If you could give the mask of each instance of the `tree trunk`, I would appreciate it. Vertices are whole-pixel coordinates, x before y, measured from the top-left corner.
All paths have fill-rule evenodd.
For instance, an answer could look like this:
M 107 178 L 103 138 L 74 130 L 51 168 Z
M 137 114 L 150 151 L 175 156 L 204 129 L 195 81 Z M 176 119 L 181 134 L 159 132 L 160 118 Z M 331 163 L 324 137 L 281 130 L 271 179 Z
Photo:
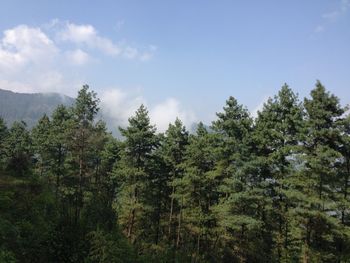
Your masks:
M 173 185 L 172 188 L 171 200 L 170 207 L 170 212 L 169 219 L 168 230 L 169 240 L 171 237 L 171 232 L 172 224 L 173 210 L 174 202 L 174 198 L 173 196 L 175 191 L 175 187 Z
M 183 204 L 183 200 L 182 198 L 181 205 L 179 213 L 178 226 L 177 237 L 176 244 L 176 248 L 180 247 L 179 246 L 180 240 L 181 227 L 182 219 L 182 210 Z
M 135 216 L 136 210 L 135 212 L 135 207 L 133 207 L 131 211 L 131 219 L 129 224 L 127 237 L 131 240 L 131 237 L 133 230 L 135 220 Z M 134 205 L 138 204 L 137 203 L 137 187 L 135 187 L 134 194 Z

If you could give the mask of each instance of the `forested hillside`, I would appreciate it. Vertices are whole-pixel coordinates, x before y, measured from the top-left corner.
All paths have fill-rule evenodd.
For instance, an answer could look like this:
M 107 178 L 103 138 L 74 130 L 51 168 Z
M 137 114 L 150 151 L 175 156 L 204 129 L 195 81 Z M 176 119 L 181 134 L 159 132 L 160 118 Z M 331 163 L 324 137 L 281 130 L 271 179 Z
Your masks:
M 44 115 L 30 132 L 24 121 L 8 125 L 0 118 L 0 262 L 79 262 L 100 263 L 123 262 L 304 262 L 350 262 L 350 205 L 349 189 L 350 163 L 350 117 L 335 95 L 329 93 L 318 81 L 308 98 L 301 99 L 285 84 L 277 95 L 266 102 L 256 119 L 233 97 L 229 97 L 209 129 L 200 123 L 195 133 L 190 134 L 179 119 L 172 123 L 164 134 L 157 133 L 156 128 L 151 125 L 147 109 L 142 105 L 129 120 L 129 126 L 119 129 L 124 139 L 118 140 L 107 131 L 105 123 L 96 119 L 99 109 L 99 98 L 87 85 L 82 87 L 72 107 L 59 105 L 50 116 Z
M 59 104 L 70 106 L 74 104 L 74 99 L 70 97 L 56 93 L 16 93 L 11 91 L 5 90 L 0 89 L 0 116 L 5 120 L 8 125 L 12 125 L 13 122 L 17 121 L 24 120 L 29 128 L 33 127 L 42 116 L 44 114 L 50 115 Z

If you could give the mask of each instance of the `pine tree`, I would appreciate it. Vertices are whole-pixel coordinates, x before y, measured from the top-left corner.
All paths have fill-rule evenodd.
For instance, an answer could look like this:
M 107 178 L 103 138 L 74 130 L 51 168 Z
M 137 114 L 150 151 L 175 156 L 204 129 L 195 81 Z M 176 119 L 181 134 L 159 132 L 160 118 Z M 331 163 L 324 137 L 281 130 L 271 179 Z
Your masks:
M 96 93 L 93 91 L 89 91 L 89 86 L 84 85 L 79 92 L 74 106 L 72 109 L 72 117 L 69 137 L 71 156 L 71 169 L 73 172 L 73 180 L 75 180 L 75 202 L 75 213 L 74 218 L 75 224 L 80 217 L 82 207 L 83 209 L 85 196 L 84 190 L 88 185 L 93 173 L 93 170 L 91 166 L 91 154 L 94 150 L 95 146 L 91 141 L 94 134 L 94 120 L 99 109 L 98 107 L 99 99 L 96 98 Z
M 337 179 L 335 190 L 335 198 L 337 205 L 337 216 L 340 223 L 340 229 L 341 234 L 335 239 L 336 243 L 338 258 L 340 262 L 344 261 L 350 257 L 350 216 L 349 209 L 350 205 L 349 192 L 350 166 L 350 116 L 348 113 L 343 120 L 341 124 L 341 137 L 339 150 L 342 155 L 341 159 L 339 163 Z
M 166 182 L 164 191 L 169 198 L 167 198 L 167 205 L 169 213 L 167 229 L 168 238 L 174 245 L 176 241 L 176 236 L 175 231 L 177 222 L 174 220 L 179 212 L 179 204 L 175 202 L 174 194 L 176 190 L 175 185 L 175 181 L 183 176 L 183 169 L 180 164 L 183 162 L 185 153 L 186 146 L 188 145 L 188 139 L 189 133 L 183 125 L 181 121 L 177 118 L 174 124 L 169 124 L 169 126 L 165 133 L 164 141 L 161 146 L 161 151 L 160 153 L 164 159 L 166 172 Z
M 172 180 L 172 185 L 175 189 L 173 196 L 178 206 L 176 233 L 176 247 L 181 249 L 184 253 L 194 256 L 193 261 L 202 259 L 209 254 L 205 252 L 211 249 L 215 238 L 215 233 L 212 228 L 213 226 L 213 221 L 211 209 L 212 203 L 214 205 L 216 192 L 214 179 L 211 173 L 214 167 L 214 163 L 215 154 L 213 150 L 213 137 L 208 132 L 202 123 L 199 124 L 195 135 L 190 135 L 183 162 L 178 167 L 184 171 Z
M 260 231 L 263 227 L 264 219 L 261 214 L 265 213 L 266 200 L 263 195 L 262 185 L 256 175 L 258 170 L 255 163 L 255 158 L 254 154 L 255 150 L 252 139 L 253 125 L 253 121 L 249 114 L 248 110 L 238 103 L 235 98 L 231 97 L 227 100 L 223 113 L 217 113 L 218 119 L 213 124 L 213 128 L 218 135 L 218 139 L 220 143 L 218 149 L 219 156 L 215 168 L 216 178 L 220 181 L 219 194 L 219 202 L 214 208 L 219 228 L 223 256 L 223 260 L 236 260 L 240 262 L 255 262 L 259 256 L 265 258 L 260 253 L 267 248 L 259 246 L 263 243 Z
M 270 98 L 259 113 L 256 122 L 255 133 L 255 140 L 257 147 L 258 158 L 263 168 L 264 174 L 261 176 L 269 180 L 270 197 L 273 201 L 272 222 L 277 222 L 270 231 L 274 232 L 274 248 L 275 246 L 274 256 L 278 262 L 289 262 L 293 256 L 290 247 L 292 243 L 291 231 L 292 229 L 290 225 L 292 218 L 289 209 L 292 201 L 288 198 L 294 194 L 289 186 L 296 168 L 295 165 L 296 157 L 299 153 L 300 135 L 302 131 L 303 119 L 303 114 L 301 105 L 297 97 L 289 87 L 285 84 L 273 99 Z
M 9 133 L 4 143 L 5 147 L 6 163 L 8 169 L 13 172 L 17 176 L 25 176 L 30 174 L 31 163 L 32 157 L 32 144 L 30 135 L 28 131 L 24 122 L 14 122 L 12 126 L 9 130 Z
M 336 219 L 336 208 L 334 204 L 334 194 L 336 190 L 336 183 L 339 179 L 337 166 L 342 157 L 338 150 L 340 138 L 340 131 L 341 117 L 345 110 L 340 106 L 338 98 L 326 91 L 323 85 L 317 81 L 315 89 L 311 91 L 311 99 L 304 99 L 304 105 L 306 112 L 306 132 L 304 142 L 304 149 L 303 168 L 295 185 L 302 194 L 303 199 L 299 200 L 297 209 L 298 215 L 298 223 L 302 225 L 300 232 L 302 247 L 302 253 L 301 257 L 304 262 L 322 261 L 336 261 L 336 255 L 335 240 L 340 234 L 340 229 L 339 220 Z
M 55 184 L 56 200 L 61 189 L 61 182 L 64 176 L 67 175 L 67 168 L 65 164 L 69 151 L 69 147 L 70 141 L 68 136 L 70 132 L 69 130 L 72 119 L 72 113 L 63 105 L 59 105 L 52 114 L 52 118 L 50 128 L 49 138 L 50 150 L 50 158 L 51 160 L 50 165 L 51 173 L 54 178 Z
M 150 237 L 151 233 L 149 233 L 151 223 L 150 216 L 154 210 L 154 204 L 149 194 L 154 190 L 151 183 L 151 172 L 152 154 L 158 143 L 155 126 L 151 125 L 147 110 L 142 104 L 133 117 L 129 118 L 129 125 L 126 129 L 120 128 L 121 134 L 125 137 L 124 146 L 124 150 L 120 160 L 117 164 L 114 173 L 118 182 L 118 192 L 116 200 L 117 211 L 119 224 L 121 225 L 125 234 L 130 241 L 139 245 L 143 242 L 147 242 L 146 236 Z
M 49 167 L 52 165 L 50 163 L 51 159 L 50 152 L 51 148 L 50 143 L 50 130 L 51 130 L 49 117 L 45 114 L 44 114 L 42 118 L 39 119 L 38 123 L 32 130 L 33 150 L 39 155 L 35 158 L 37 158 L 39 175 L 41 176 L 45 175 L 46 177 L 50 176 L 48 174 Z

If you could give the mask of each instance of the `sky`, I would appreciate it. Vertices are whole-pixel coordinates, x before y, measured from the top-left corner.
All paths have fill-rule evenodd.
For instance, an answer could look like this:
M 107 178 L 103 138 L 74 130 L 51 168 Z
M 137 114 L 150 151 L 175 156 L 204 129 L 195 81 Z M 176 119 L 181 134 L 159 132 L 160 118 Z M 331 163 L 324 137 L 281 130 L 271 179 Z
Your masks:
M 101 100 L 101 110 L 119 125 L 127 125 L 127 120 L 142 102 L 148 107 L 152 123 L 157 124 L 159 131 L 164 131 L 177 116 L 188 126 L 200 120 L 208 124 L 215 119 L 215 113 L 221 111 L 228 97 L 233 96 L 254 114 L 270 96 L 274 96 L 285 82 L 302 98 L 308 95 L 318 79 L 333 93 L 339 97 L 343 105 L 350 103 L 350 0 L 310 0 L 280 1 L 186 0 L 166 1 L 162 0 L 88 1 L 84 0 L 66 1 L 35 0 L 31 1 L 1 0 L 0 5 L 0 88 L 21 92 L 58 92 L 74 97 L 81 86 L 86 83 L 96 92 Z

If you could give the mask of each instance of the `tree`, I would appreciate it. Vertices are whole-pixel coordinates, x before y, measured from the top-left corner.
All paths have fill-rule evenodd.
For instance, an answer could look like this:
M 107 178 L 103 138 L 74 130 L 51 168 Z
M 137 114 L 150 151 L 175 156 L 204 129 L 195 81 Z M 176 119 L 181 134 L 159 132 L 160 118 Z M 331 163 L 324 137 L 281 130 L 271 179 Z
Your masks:
M 70 144 L 68 136 L 70 132 L 69 130 L 72 119 L 72 113 L 63 105 L 59 105 L 52 114 L 52 118 L 51 122 L 49 135 L 50 155 L 51 162 L 50 165 L 51 172 L 55 179 L 56 196 L 56 200 L 60 191 L 61 181 L 64 176 L 67 172 L 65 164 L 67 157 L 69 149 L 69 144 Z
M 45 114 L 44 114 L 42 118 L 39 119 L 38 123 L 32 130 L 33 150 L 39 155 L 36 158 L 38 162 L 38 167 L 40 176 L 47 175 L 50 165 L 50 160 L 51 162 L 50 155 L 51 148 L 50 143 L 50 134 L 51 126 L 49 117 Z
M 298 201 L 298 221 L 303 227 L 301 232 L 302 250 L 302 257 L 304 262 L 315 261 L 337 261 L 337 254 L 335 246 L 335 240 L 340 234 L 340 227 L 339 222 L 336 218 L 336 208 L 334 205 L 334 194 L 336 190 L 336 184 L 339 180 L 338 171 L 338 164 L 341 159 L 341 154 L 338 150 L 341 136 L 340 127 L 342 117 L 344 110 L 339 103 L 339 99 L 325 90 L 324 86 L 318 81 L 315 88 L 311 92 L 311 99 L 304 99 L 304 105 L 306 112 L 306 133 L 303 141 L 304 159 L 303 168 L 299 176 L 299 181 L 295 186 L 301 193 L 302 199 Z
M 118 192 L 116 200 L 118 220 L 123 229 L 124 233 L 131 242 L 140 244 L 146 241 L 145 235 L 152 236 L 148 231 L 153 224 L 150 220 L 150 215 L 154 210 L 154 199 L 153 201 L 150 194 L 154 189 L 151 181 L 152 155 L 154 150 L 158 145 L 158 139 L 155 134 L 156 130 L 154 126 L 150 124 L 147 110 L 142 104 L 133 117 L 129 118 L 129 125 L 126 129 L 120 128 L 121 134 L 125 137 L 124 146 L 124 150 L 120 160 L 117 164 L 114 173 L 118 181 Z
M 32 154 L 32 148 L 30 135 L 26 128 L 26 124 L 23 122 L 14 122 L 4 143 L 5 147 L 5 151 L 7 168 L 18 176 L 22 176 L 29 175 L 30 166 L 31 162 Z
M 215 153 L 213 150 L 213 136 L 206 129 L 202 123 L 199 123 L 196 134 L 189 137 L 189 143 L 186 149 L 184 159 L 179 166 L 183 171 L 179 176 L 174 178 L 172 184 L 175 188 L 175 192 L 173 195 L 179 206 L 177 230 L 176 246 L 181 248 L 185 253 L 194 255 L 194 260 L 203 260 L 205 256 L 208 256 L 207 251 L 213 248 L 214 241 L 216 237 L 212 228 L 214 227 L 213 216 L 211 209 L 212 205 L 216 203 L 216 194 L 217 192 L 215 180 L 212 173 L 215 163 Z
M 6 155 L 5 148 L 5 144 L 6 138 L 8 134 L 8 130 L 6 124 L 2 118 L 0 116 L 0 171 L 4 168 L 5 158 L 5 153 Z
M 75 212 L 74 218 L 75 224 L 80 217 L 81 208 L 84 206 L 84 189 L 91 178 L 93 169 L 90 165 L 91 159 L 91 154 L 95 146 L 91 141 L 95 131 L 94 122 L 97 113 L 99 109 L 98 107 L 99 99 L 96 98 L 96 93 L 93 91 L 89 91 L 89 86 L 84 85 L 79 92 L 74 106 L 72 109 L 72 117 L 69 128 L 70 132 L 69 136 L 70 142 L 69 146 L 71 153 L 71 169 L 73 173 L 72 179 L 78 181 L 75 185 L 75 191 L 74 195 L 75 201 Z
M 268 260 L 267 255 L 260 254 L 265 250 L 268 255 L 268 246 L 262 248 L 262 244 L 267 243 L 262 230 L 264 225 L 267 202 L 263 192 L 264 182 L 258 175 L 258 166 L 256 162 L 256 153 L 255 146 L 252 139 L 253 129 L 253 121 L 249 114 L 248 110 L 238 103 L 235 98 L 231 97 L 227 100 L 223 113 L 217 113 L 218 118 L 213 124 L 213 129 L 218 135 L 219 144 L 217 161 L 215 167 L 216 178 L 220 181 L 219 189 L 219 198 L 218 203 L 213 209 L 217 218 L 218 230 L 224 251 L 223 252 L 223 260 L 236 260 L 240 262 L 256 261 L 260 257 Z
M 340 261 L 345 261 L 350 255 L 350 213 L 349 209 L 350 205 L 349 194 L 350 164 L 350 116 L 348 113 L 342 121 L 341 126 L 341 137 L 339 150 L 342 155 L 340 160 L 338 169 L 339 171 L 337 176 L 338 180 L 336 181 L 335 192 L 335 198 L 337 205 L 337 216 L 340 223 L 340 231 L 341 233 L 337 239 L 335 240 Z
M 167 195 L 167 202 L 169 214 L 168 227 L 167 232 L 169 240 L 173 240 L 173 243 L 175 243 L 176 236 L 174 232 L 175 230 L 174 219 L 174 215 L 178 214 L 179 210 L 179 204 L 175 202 L 174 196 L 176 189 L 175 185 L 175 181 L 183 176 L 183 167 L 181 167 L 181 163 L 183 162 L 185 153 L 186 146 L 188 145 L 188 139 L 189 133 L 183 125 L 181 121 L 177 118 L 174 124 L 169 124 L 169 126 L 165 133 L 165 137 L 163 142 L 161 146 L 161 151 L 160 153 L 164 159 L 166 172 L 167 172 L 165 186 L 163 183 L 163 190 Z
M 291 259 L 296 260 L 291 248 L 290 247 L 293 242 L 291 222 L 293 217 L 289 211 L 292 204 L 291 197 L 295 194 L 289 186 L 294 175 L 295 169 L 296 158 L 300 153 L 300 146 L 301 134 L 303 127 L 303 113 L 301 104 L 296 96 L 286 83 L 272 100 L 271 97 L 264 105 L 262 111 L 258 113 L 258 117 L 256 121 L 254 136 L 257 147 L 257 153 L 264 172 L 261 176 L 270 182 L 268 186 L 269 187 L 270 197 L 273 201 L 272 222 L 278 222 L 269 230 L 273 232 L 274 244 L 275 249 L 274 256 L 278 262 L 290 262 Z

